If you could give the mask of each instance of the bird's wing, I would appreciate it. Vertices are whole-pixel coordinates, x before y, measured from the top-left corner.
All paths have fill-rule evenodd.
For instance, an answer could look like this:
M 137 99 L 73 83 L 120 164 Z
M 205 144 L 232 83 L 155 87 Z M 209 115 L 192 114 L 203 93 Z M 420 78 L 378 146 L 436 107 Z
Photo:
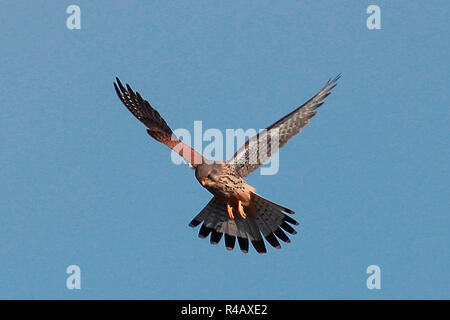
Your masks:
M 132 114 L 148 128 L 147 133 L 152 137 L 180 154 L 193 168 L 205 161 L 203 156 L 177 138 L 165 121 L 160 115 L 149 103 L 149 102 L 143 99 L 138 92 L 134 92 L 128 84 L 124 87 L 118 78 L 116 78 L 118 84 L 114 83 L 114 87 L 119 98 Z
M 246 177 L 264 163 L 286 143 L 290 139 L 295 135 L 299 133 L 304 126 L 308 124 L 309 120 L 316 114 L 315 110 L 323 104 L 323 100 L 329 95 L 331 91 L 336 85 L 340 75 L 333 79 L 328 80 L 324 87 L 313 97 L 305 103 L 284 117 L 256 135 L 250 138 L 236 153 L 228 162 L 242 177 Z

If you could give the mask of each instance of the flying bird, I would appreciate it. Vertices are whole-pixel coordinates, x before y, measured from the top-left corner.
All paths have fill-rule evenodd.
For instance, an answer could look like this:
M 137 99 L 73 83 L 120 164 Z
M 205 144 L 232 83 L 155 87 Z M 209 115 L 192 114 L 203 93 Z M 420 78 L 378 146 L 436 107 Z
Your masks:
M 117 77 L 114 87 L 119 98 L 132 114 L 147 127 L 147 132 L 151 137 L 164 144 L 181 155 L 184 159 L 195 171 L 195 176 L 199 183 L 214 196 L 209 202 L 193 219 L 188 225 L 195 228 L 202 223 L 199 232 L 199 237 L 204 238 L 210 236 L 210 244 L 218 244 L 224 234 L 225 247 L 229 250 L 233 250 L 237 239 L 241 252 L 248 253 L 250 241 L 258 253 L 267 253 L 264 238 L 272 246 L 277 249 L 281 248 L 279 240 L 288 243 L 291 239 L 284 233 L 297 234 L 293 226 L 300 224 L 290 216 L 294 211 L 273 202 L 256 193 L 255 188 L 245 182 L 244 178 L 263 164 L 289 140 L 303 128 L 316 113 L 316 109 L 322 105 L 324 100 L 336 85 L 340 75 L 333 79 L 328 80 L 322 89 L 308 101 L 284 117 L 249 139 L 234 155 L 230 160 L 221 162 L 209 160 L 177 138 L 166 122 L 154 108 L 127 84 L 124 86 Z

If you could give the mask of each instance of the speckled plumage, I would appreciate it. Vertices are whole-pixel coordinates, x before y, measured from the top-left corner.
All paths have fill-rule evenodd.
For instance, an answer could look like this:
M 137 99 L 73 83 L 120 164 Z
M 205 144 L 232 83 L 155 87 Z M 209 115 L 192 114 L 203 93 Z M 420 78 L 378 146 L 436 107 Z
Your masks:
M 237 201 L 240 200 L 244 202 L 244 206 L 249 206 L 250 196 L 250 192 L 255 190 L 245 182 L 242 178 L 237 171 L 236 171 L 227 163 L 219 163 L 221 169 L 220 174 L 217 175 L 217 179 L 205 184 L 204 187 L 209 191 L 216 197 L 220 199 L 226 203 L 228 202 L 232 204 L 237 205 Z

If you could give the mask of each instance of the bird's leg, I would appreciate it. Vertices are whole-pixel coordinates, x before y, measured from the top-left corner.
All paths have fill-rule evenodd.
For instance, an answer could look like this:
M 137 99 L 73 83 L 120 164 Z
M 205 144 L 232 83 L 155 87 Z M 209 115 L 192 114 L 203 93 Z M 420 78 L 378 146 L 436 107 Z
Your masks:
M 245 213 L 241 202 L 239 199 L 238 204 L 238 209 L 240 216 L 244 219 L 246 219 L 246 213 Z
M 234 220 L 233 207 L 228 204 L 227 205 L 227 211 L 230 219 L 233 220 Z

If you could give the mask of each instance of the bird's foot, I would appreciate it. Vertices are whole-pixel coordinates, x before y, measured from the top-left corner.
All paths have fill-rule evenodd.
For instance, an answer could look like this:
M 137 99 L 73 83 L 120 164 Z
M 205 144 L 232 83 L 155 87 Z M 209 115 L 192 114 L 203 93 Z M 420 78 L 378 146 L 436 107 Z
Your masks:
M 246 213 L 245 213 L 241 202 L 239 199 L 238 204 L 238 209 L 240 216 L 244 219 L 246 219 Z
M 234 220 L 233 207 L 228 204 L 227 205 L 227 211 L 230 219 L 233 220 Z

